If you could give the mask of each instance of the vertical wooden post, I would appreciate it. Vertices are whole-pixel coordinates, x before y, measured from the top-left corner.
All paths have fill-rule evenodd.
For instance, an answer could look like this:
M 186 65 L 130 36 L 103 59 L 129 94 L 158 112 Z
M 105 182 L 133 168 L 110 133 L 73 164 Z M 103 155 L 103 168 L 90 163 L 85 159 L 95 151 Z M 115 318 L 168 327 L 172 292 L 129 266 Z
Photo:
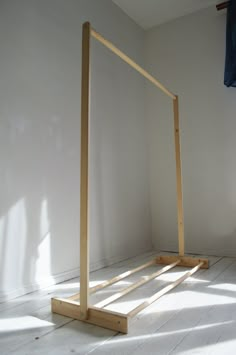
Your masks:
M 83 23 L 82 44 L 82 68 L 81 91 L 81 155 L 80 192 L 80 319 L 85 320 L 88 318 L 88 309 L 89 287 L 89 246 L 88 223 L 88 156 L 89 152 L 88 148 L 89 142 L 89 95 L 90 90 L 89 86 L 90 66 L 90 22 Z
M 180 143 L 179 128 L 179 109 L 178 96 L 176 96 L 176 97 L 173 101 L 174 116 L 174 120 L 175 142 L 175 147 L 176 169 L 176 178 L 177 194 L 177 198 L 178 220 L 178 236 L 179 252 L 179 256 L 184 256 L 185 251 L 184 248 L 184 230 L 183 209 L 182 184 L 181 163 Z

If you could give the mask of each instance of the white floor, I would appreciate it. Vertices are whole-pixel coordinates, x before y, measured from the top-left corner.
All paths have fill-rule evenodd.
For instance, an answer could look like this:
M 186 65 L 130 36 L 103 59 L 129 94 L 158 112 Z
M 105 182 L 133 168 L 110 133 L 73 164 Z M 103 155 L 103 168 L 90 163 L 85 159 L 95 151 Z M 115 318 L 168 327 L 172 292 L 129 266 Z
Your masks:
M 229 258 L 209 257 L 211 265 L 210 270 L 200 270 L 191 278 L 147 308 L 131 321 L 129 334 L 125 335 L 50 313 L 50 298 L 55 296 L 64 297 L 74 294 L 78 291 L 78 279 L 74 279 L 58 285 L 30 294 L 0 305 L 0 354 L 16 354 L 21 355 L 42 354 L 46 355 L 53 354 L 57 355 L 66 354 L 162 354 L 236 354 L 236 259 Z M 171 281 L 179 277 L 186 269 L 177 267 L 116 302 L 108 308 L 123 312 L 127 311 Z M 92 286 L 104 280 L 143 263 L 152 258 L 152 252 L 114 265 L 91 274 Z M 152 267 L 101 291 L 91 298 L 91 303 L 95 304 L 99 300 L 108 297 L 116 290 L 126 286 L 131 282 L 152 271 Z

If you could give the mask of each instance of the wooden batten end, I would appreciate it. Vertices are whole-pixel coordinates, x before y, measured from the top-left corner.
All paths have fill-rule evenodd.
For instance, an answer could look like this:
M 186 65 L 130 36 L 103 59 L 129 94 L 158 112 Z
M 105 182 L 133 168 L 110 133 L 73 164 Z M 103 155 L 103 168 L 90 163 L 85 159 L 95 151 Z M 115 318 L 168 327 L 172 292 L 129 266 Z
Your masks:
M 120 332 L 121 333 L 128 334 L 128 319 L 129 319 L 128 315 L 123 314 L 107 310 L 94 307 L 88 307 L 88 319 L 81 319 L 80 314 L 80 303 L 68 299 L 52 298 L 51 300 L 52 312 L 74 319 L 76 319 L 87 323 L 92 324 L 108 329 Z
M 184 257 L 176 256 L 172 256 L 165 255 L 161 256 L 157 256 L 156 261 L 157 264 L 170 264 L 178 260 L 180 261 L 178 265 L 179 266 L 188 267 L 192 267 L 196 266 L 202 262 L 203 262 L 203 265 L 200 267 L 203 269 L 208 269 L 209 267 L 209 260 L 204 258 L 192 257 L 182 256 Z

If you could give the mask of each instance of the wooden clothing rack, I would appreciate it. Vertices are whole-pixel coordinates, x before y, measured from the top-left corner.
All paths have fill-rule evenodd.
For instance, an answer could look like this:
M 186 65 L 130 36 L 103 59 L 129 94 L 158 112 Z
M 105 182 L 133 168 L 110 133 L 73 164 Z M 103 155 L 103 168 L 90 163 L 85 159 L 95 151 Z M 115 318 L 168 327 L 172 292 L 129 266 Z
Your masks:
M 201 268 L 208 268 L 208 259 L 205 259 L 185 256 L 182 187 L 180 146 L 179 121 L 179 104 L 178 97 L 167 89 L 156 79 L 124 53 L 116 47 L 92 28 L 89 22 L 83 23 L 82 44 L 82 66 L 81 99 L 81 176 L 80 199 L 80 292 L 66 299 L 56 298 L 52 298 L 52 311 L 56 313 L 123 333 L 127 333 L 129 320 L 162 296 L 177 286 Z M 94 38 L 110 50 L 142 75 L 168 96 L 172 99 L 174 120 L 175 156 L 176 166 L 177 206 L 178 228 L 178 240 L 179 256 L 158 256 L 146 263 L 142 265 L 103 282 L 97 286 L 89 287 L 89 245 L 88 222 L 88 163 L 89 135 L 90 77 L 90 41 L 92 36 Z M 103 308 L 113 302 L 146 283 L 176 266 L 191 267 L 191 269 L 175 281 L 162 289 L 132 310 L 128 313 L 123 313 L 113 312 Z M 117 282 L 135 273 L 155 264 L 161 264 L 165 265 L 163 268 L 121 290 L 117 293 L 93 306 L 89 305 L 89 295 Z

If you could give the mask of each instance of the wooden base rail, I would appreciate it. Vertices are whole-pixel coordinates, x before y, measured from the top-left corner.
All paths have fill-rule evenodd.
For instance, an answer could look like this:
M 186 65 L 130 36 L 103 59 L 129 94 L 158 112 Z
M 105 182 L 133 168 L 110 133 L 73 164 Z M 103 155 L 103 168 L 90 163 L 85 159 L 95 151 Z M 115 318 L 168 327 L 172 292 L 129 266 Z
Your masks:
M 178 266 L 188 267 L 192 267 L 196 266 L 201 263 L 201 268 L 206 269 L 210 268 L 209 267 L 209 263 L 208 259 L 204 258 L 193 257 L 185 256 L 184 257 L 176 256 L 162 255 L 164 256 L 157 256 L 156 259 L 156 263 L 159 264 L 169 264 L 174 262 L 178 260 L 179 262 Z
M 134 309 L 128 313 L 129 318 L 130 317 L 133 317 L 157 300 L 165 294 L 170 291 L 174 288 L 176 287 L 186 279 L 192 275 L 196 272 L 203 266 L 203 262 L 200 263 L 200 264 L 194 267 L 191 271 L 187 272 L 173 283 L 167 286 L 152 296 L 146 301 L 145 301 Z
M 100 284 L 91 289 L 93 293 L 137 272 L 155 264 L 168 264 L 161 269 L 147 276 L 142 277 L 141 279 L 111 296 L 93 306 L 89 306 L 88 311 L 88 316 L 85 320 L 81 315 L 81 305 L 72 299 L 72 297 L 78 298 L 79 293 L 67 299 L 55 298 L 52 299 L 52 311 L 56 313 L 106 328 L 124 333 L 128 332 L 128 320 L 133 317 L 171 290 L 176 287 L 189 277 L 191 276 L 201 268 L 204 269 L 208 268 L 208 259 L 197 258 L 193 257 L 165 256 L 157 256 L 156 258 L 134 269 L 130 270 Z M 172 283 L 159 291 L 151 297 L 126 314 L 107 310 L 102 308 L 131 292 L 141 286 L 177 266 L 194 267 Z
M 130 286 L 125 288 L 117 293 L 98 303 L 95 306 L 99 308 L 102 308 L 115 301 L 123 297 L 127 294 L 133 291 L 137 288 L 140 287 L 145 284 L 152 280 L 161 275 L 167 271 L 173 268 L 180 263 L 177 261 L 148 276 L 145 276 L 135 283 L 131 284 Z
M 154 259 L 140 266 L 133 269 L 127 271 L 121 274 L 103 282 L 102 283 L 97 285 L 90 288 L 89 289 L 89 294 L 92 294 L 100 290 L 126 278 L 133 274 L 138 272 L 144 269 L 156 264 L 156 260 Z M 80 297 L 80 293 L 78 293 L 70 297 L 69 298 L 69 299 L 74 300 L 78 300 Z
M 79 303 L 69 299 L 53 298 L 51 301 L 52 308 L 52 312 L 75 319 L 84 321 L 84 322 L 92 324 L 123 333 L 128 333 L 128 316 L 124 314 L 110 311 L 90 306 L 88 310 L 88 319 L 81 319 L 81 311 Z

